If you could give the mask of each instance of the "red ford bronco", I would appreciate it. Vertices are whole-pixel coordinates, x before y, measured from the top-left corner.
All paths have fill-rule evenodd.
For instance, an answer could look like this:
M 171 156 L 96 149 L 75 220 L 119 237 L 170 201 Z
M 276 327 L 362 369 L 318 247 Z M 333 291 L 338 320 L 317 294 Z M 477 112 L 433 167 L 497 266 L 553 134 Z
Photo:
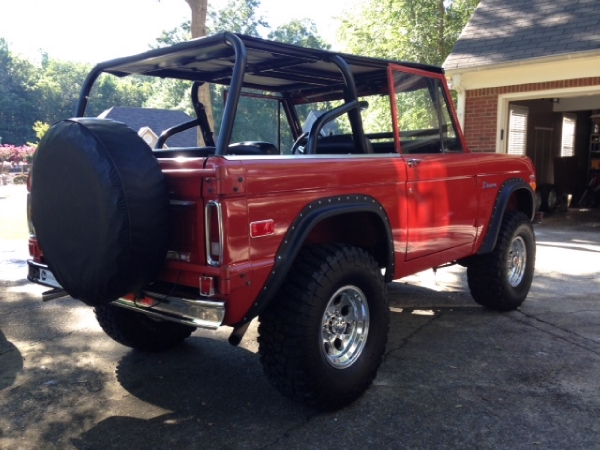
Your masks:
M 44 299 L 67 295 L 93 306 L 101 327 L 114 340 L 139 350 L 163 350 L 181 343 L 197 328 L 232 327 L 230 342 L 237 346 L 253 318 L 259 317 L 260 360 L 269 381 L 284 395 L 320 409 L 334 409 L 349 404 L 369 387 L 384 356 L 389 324 L 386 283 L 423 270 L 456 263 L 466 267 L 469 287 L 475 302 L 497 311 L 515 310 L 528 295 L 534 271 L 535 243 L 533 228 L 535 177 L 532 163 L 525 157 L 469 152 L 458 124 L 442 68 L 310 49 L 229 33 L 224 33 L 98 64 L 85 80 L 75 117 L 55 124 L 39 143 L 30 179 L 30 281 L 51 287 Z M 189 82 L 192 119 L 163 130 L 152 147 L 126 123 L 84 115 L 95 81 L 107 77 L 146 76 Z M 210 86 L 215 106 L 214 128 L 198 98 L 203 84 Z M 168 144 L 191 129 L 195 141 L 183 147 Z

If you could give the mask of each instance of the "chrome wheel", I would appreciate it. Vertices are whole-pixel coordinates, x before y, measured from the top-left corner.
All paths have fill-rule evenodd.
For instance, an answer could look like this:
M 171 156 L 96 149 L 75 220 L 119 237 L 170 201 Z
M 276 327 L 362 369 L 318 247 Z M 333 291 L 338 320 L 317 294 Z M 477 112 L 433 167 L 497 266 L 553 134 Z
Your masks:
M 342 369 L 352 365 L 360 356 L 365 346 L 369 329 L 369 310 L 366 296 L 357 286 L 344 286 L 334 293 L 327 305 L 322 319 L 321 348 L 326 359 L 332 367 Z
M 508 254 L 508 269 L 507 273 L 509 282 L 512 287 L 517 287 L 523 279 L 527 261 L 527 251 L 525 241 L 521 236 L 518 236 L 511 242 Z

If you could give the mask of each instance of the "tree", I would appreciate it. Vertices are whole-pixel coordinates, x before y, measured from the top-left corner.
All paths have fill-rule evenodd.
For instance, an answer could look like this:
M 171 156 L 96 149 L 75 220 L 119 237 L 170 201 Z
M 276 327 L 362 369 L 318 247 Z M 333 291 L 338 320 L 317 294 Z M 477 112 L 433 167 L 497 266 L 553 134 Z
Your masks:
M 318 34 L 315 23 L 312 20 L 304 18 L 306 19 L 295 19 L 286 24 L 280 26 L 268 34 L 269 39 L 277 41 L 301 46 L 310 48 L 325 49 L 329 49 L 330 45 Z
M 207 13 L 206 32 L 212 34 L 226 31 L 259 37 L 261 29 L 268 29 L 269 25 L 262 15 L 257 14 L 260 4 L 260 0 L 231 0 L 220 10 L 212 10 Z M 264 99 L 260 100 L 243 97 L 239 104 L 233 133 L 233 140 L 255 139 L 273 142 L 277 135 L 271 125 L 277 121 L 276 117 L 278 113 L 277 102 Z M 330 47 L 318 34 L 314 23 L 310 19 L 294 20 L 271 31 L 268 35 L 268 39 L 309 47 L 326 49 Z M 182 109 L 187 111 L 189 107 L 189 84 L 183 81 L 163 80 L 155 89 L 146 106 Z M 156 42 L 156 46 L 160 47 L 188 40 L 193 33 L 193 17 L 191 22 L 186 22 L 176 29 L 163 32 Z M 211 93 L 214 122 L 210 126 L 218 134 L 223 111 L 224 86 L 212 85 Z M 205 100 L 201 100 L 204 105 L 209 105 Z M 285 135 L 284 139 L 292 137 Z M 164 81 L 173 81 L 170 84 Z
M 185 0 L 191 8 L 191 25 L 190 29 L 192 37 L 195 38 L 201 37 L 206 35 L 207 0 Z
M 355 7 L 343 20 L 339 32 L 341 42 L 347 42 L 347 51 L 371 56 L 441 65 L 451 50 L 461 31 L 472 14 L 480 0 L 369 0 Z
M 36 97 L 39 101 L 36 120 L 49 123 L 53 123 L 61 119 L 73 116 L 83 82 L 89 70 L 89 66 L 85 64 L 59 61 L 46 58 L 42 65 L 38 79 L 33 84 L 33 88 Z
M 260 35 L 259 28 L 269 28 L 269 24 L 266 21 L 263 16 L 257 15 L 257 11 L 260 6 L 260 0 L 230 0 L 222 10 L 209 12 L 209 16 L 210 20 L 207 29 L 211 34 L 226 31 L 234 32 L 257 37 Z
M 0 37 L 0 135 L 2 142 L 20 145 L 35 137 L 32 127 L 36 119 L 37 107 L 39 100 L 31 88 L 37 76 L 35 67 L 27 61 L 12 55 L 5 40 Z
M 190 29 L 192 38 L 198 38 L 206 35 L 207 0 L 185 0 L 191 8 L 191 24 Z M 210 89 L 209 85 L 205 84 L 198 90 L 198 99 L 204 106 L 209 126 L 214 130 L 214 120 Z M 203 140 L 200 132 L 197 137 L 199 142 Z

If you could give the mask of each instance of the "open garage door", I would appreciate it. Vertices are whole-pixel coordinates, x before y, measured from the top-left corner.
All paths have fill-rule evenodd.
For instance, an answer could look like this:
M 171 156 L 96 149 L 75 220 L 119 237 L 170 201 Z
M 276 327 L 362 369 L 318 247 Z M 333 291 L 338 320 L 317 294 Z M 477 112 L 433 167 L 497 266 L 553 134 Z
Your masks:
M 528 93 L 521 94 L 523 98 L 507 99 L 502 129 L 506 129 L 506 138 L 501 140 L 501 150 L 505 152 L 525 154 L 535 162 L 542 210 L 551 211 L 556 203 L 570 198 L 575 205 L 583 194 L 587 185 L 593 177 L 600 174 L 600 150 L 596 156 L 593 149 L 594 136 L 598 137 L 598 125 L 594 122 L 600 122 L 594 118 L 600 111 L 600 92 L 592 91 L 577 95 L 558 92 L 534 92 Z

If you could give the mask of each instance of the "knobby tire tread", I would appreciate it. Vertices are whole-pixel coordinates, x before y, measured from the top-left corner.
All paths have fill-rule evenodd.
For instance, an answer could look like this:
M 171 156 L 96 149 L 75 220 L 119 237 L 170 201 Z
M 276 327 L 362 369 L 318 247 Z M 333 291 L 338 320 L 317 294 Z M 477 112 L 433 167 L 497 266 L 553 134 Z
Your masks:
M 273 386 L 285 396 L 320 410 L 334 410 L 349 404 L 362 394 L 371 384 L 383 359 L 389 324 L 389 311 L 386 300 L 386 287 L 376 262 L 367 252 L 359 248 L 336 244 L 322 244 L 304 247 L 301 251 L 284 285 L 268 310 L 261 316 L 259 330 L 260 359 L 267 377 Z M 366 375 L 358 378 L 354 386 L 338 391 L 327 386 L 326 377 L 318 377 L 322 370 L 319 366 L 328 364 L 306 349 L 307 337 L 311 335 L 311 327 L 322 319 L 319 299 L 327 289 L 335 283 L 335 278 L 349 268 L 365 271 L 380 285 L 384 306 L 380 323 L 371 321 L 368 339 L 383 339 L 383 347 L 380 354 Z M 376 305 L 370 305 L 370 309 L 376 310 Z M 383 333 L 385 337 L 378 336 L 377 333 Z
M 105 333 L 114 340 L 122 345 L 142 351 L 163 351 L 174 347 L 178 345 L 191 335 L 196 328 L 173 322 L 154 320 L 140 313 L 116 306 L 108 304 L 95 307 L 94 311 L 98 322 Z
M 477 303 L 490 309 L 498 311 L 511 311 L 520 306 L 526 298 L 533 276 L 533 266 L 535 262 L 535 240 L 531 224 L 524 213 L 516 211 L 507 211 L 503 219 L 496 246 L 491 253 L 478 256 L 470 261 L 467 270 L 467 277 L 471 295 Z M 516 290 L 510 287 L 506 278 L 506 254 L 514 234 L 523 224 L 529 230 L 525 234 L 531 233 L 532 241 L 532 248 L 527 248 L 527 263 L 528 267 L 520 286 Z

